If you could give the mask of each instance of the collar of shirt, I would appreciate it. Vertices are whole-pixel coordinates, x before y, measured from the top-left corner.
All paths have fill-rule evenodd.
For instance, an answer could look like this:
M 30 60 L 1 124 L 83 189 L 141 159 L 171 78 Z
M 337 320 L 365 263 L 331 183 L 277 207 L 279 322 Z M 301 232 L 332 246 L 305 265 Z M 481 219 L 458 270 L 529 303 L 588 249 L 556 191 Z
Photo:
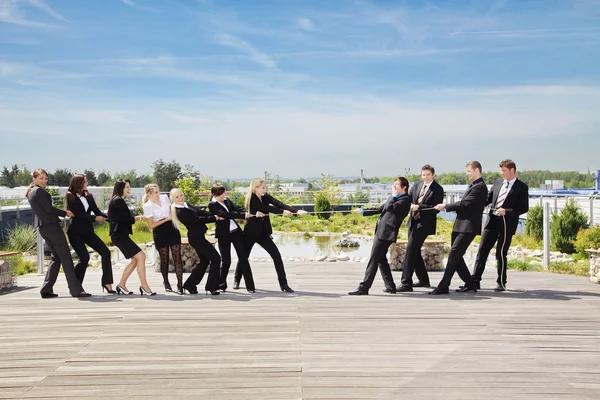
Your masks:
M 516 177 L 512 179 L 513 180 L 507 181 L 506 178 L 503 182 L 503 187 L 508 181 L 508 188 L 511 188 L 514 184 L 517 178 Z
M 407 194 L 405 193 L 401 193 L 399 194 L 398 194 L 394 196 L 392 196 L 396 199 L 397 199 Z

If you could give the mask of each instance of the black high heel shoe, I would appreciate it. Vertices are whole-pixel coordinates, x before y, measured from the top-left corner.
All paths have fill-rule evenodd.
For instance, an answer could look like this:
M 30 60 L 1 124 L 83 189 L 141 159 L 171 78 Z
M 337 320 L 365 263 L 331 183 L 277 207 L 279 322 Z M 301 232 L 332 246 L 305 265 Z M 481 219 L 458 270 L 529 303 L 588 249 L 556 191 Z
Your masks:
M 141 286 L 139 287 L 140 293 L 140 295 L 146 295 L 153 296 L 157 294 L 158 293 L 154 292 L 147 291 Z
M 116 288 L 117 294 L 122 295 L 120 294 L 127 295 L 132 295 L 133 293 L 133 291 L 130 291 L 125 289 L 119 285 L 118 284 Z
M 166 282 L 163 282 L 164 288 L 166 292 L 173 292 L 172 288 L 169 282 L 168 281 L 164 281 Z
M 283 285 L 282 287 L 281 285 L 281 290 L 284 292 L 290 293 L 294 293 L 294 290 L 292 289 L 287 285 Z
M 210 294 L 214 296 L 216 295 L 220 295 L 222 293 L 218 290 L 213 290 L 209 291 L 204 291 L 207 293 L 205 293 L 207 296 L 208 292 L 212 293 Z
M 184 292 L 182 284 L 178 283 L 177 288 L 177 292 L 175 292 L 179 295 L 183 295 L 184 293 Z
M 115 294 L 118 292 L 114 290 L 110 290 L 104 285 L 102 285 L 102 292 L 104 293 L 105 291 L 110 294 Z
M 240 282 L 235 280 L 234 279 L 233 288 L 234 289 L 236 290 L 239 289 L 240 285 Z

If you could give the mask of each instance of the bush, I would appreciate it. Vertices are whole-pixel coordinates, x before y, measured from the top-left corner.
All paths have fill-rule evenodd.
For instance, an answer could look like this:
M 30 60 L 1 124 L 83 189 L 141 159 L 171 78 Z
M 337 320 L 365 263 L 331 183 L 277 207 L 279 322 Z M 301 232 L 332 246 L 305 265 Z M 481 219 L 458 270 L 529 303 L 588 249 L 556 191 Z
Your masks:
M 549 271 L 553 273 L 564 274 L 569 275 L 588 276 L 589 264 L 585 262 L 567 263 L 569 262 L 551 262 L 549 266 Z
M 13 257 L 9 260 L 10 265 L 12 274 L 18 276 L 37 272 L 37 267 L 35 262 L 25 260 L 22 255 L 18 255 Z
M 564 253 L 571 254 L 575 252 L 574 243 L 579 230 L 587 226 L 587 215 L 581 212 L 573 200 L 567 202 L 560 214 L 555 214 L 552 219 L 550 226 L 551 232 L 551 244 L 554 249 Z
M 7 248 L 12 251 L 25 252 L 30 251 L 36 248 L 37 242 L 37 234 L 36 230 L 33 226 L 22 224 L 18 224 L 13 228 L 8 231 L 8 235 Z
M 508 269 L 510 270 L 529 271 L 542 272 L 544 268 L 540 265 L 531 263 L 530 262 L 513 259 L 514 260 L 508 260 Z
M 537 240 L 538 241 L 542 241 L 543 237 L 543 209 L 541 205 L 537 205 L 529 209 L 525 225 L 525 234 Z
M 600 248 L 600 225 L 592 228 L 580 230 L 577 235 L 575 241 L 574 246 L 578 254 L 583 257 L 587 257 L 586 249 L 595 248 Z
M 327 196 L 319 192 L 315 197 L 314 209 L 320 219 L 329 219 L 332 214 L 326 212 L 333 210 L 331 203 Z

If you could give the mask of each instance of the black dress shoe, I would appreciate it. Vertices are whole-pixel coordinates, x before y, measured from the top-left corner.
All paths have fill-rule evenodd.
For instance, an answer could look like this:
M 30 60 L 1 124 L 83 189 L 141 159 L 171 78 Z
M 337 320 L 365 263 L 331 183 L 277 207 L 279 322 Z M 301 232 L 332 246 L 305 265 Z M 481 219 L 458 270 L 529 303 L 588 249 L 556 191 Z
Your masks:
M 46 292 L 42 292 L 41 294 L 41 298 L 54 298 L 58 297 L 58 294 Z
M 237 289 L 236 290 L 240 288 L 240 282 L 235 280 L 234 279 L 233 288 L 233 289 Z
M 477 292 L 477 290 L 474 286 L 464 285 L 465 286 L 461 286 L 454 291 L 457 292 L 468 292 L 470 291 Z
M 356 290 L 351 292 L 348 292 L 348 295 L 358 295 L 356 296 L 364 295 L 368 295 L 368 291 L 367 293 L 366 291 L 359 289 Z
M 447 289 L 440 289 L 436 287 L 431 291 L 427 294 L 432 295 L 438 295 L 449 294 L 449 290 Z
M 212 293 L 210 294 L 214 296 L 216 295 L 220 295 L 222 293 L 218 290 L 210 290 L 212 291 L 206 291 L 206 295 L 208 292 Z
M 473 281 L 473 286 L 474 288 L 479 290 L 480 289 L 481 289 L 480 285 L 480 281 Z M 461 285 L 463 286 L 459 286 L 459 289 L 461 289 L 466 285 Z
M 396 294 L 396 290 L 395 288 L 393 289 L 386 288 L 381 291 L 385 292 L 383 293 Z
M 188 291 L 188 293 L 193 294 L 198 294 L 197 288 L 189 285 L 184 284 L 182 287 L 182 289 Z
M 91 297 L 92 295 L 92 294 L 85 292 L 81 293 L 79 293 L 71 296 L 77 298 L 82 298 Z
M 227 286 L 226 282 L 225 284 L 220 284 L 219 287 L 219 291 L 220 289 L 223 293 L 224 292 L 226 291 L 228 286 Z
M 499 285 L 495 288 L 494 287 L 494 291 L 499 292 L 506 291 L 506 290 L 505 286 Z
M 413 292 L 413 287 L 406 285 L 401 285 L 396 288 L 396 292 Z
M 247 292 L 250 293 L 255 293 L 255 289 L 247 289 Z
M 284 285 L 280 287 L 283 292 L 292 293 L 294 293 L 294 290 L 292 289 L 287 285 Z
M 430 284 L 426 284 L 419 282 L 417 282 L 413 284 L 412 287 L 427 287 L 425 288 L 431 287 Z

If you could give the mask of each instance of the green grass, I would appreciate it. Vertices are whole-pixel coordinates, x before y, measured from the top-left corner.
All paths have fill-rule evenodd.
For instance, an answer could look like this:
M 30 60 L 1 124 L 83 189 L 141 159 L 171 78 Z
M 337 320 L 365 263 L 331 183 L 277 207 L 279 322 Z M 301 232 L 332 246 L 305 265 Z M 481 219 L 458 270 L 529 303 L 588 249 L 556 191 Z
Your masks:
M 25 252 L 30 251 L 36 248 L 37 242 L 37 236 L 36 229 L 32 226 L 24 224 L 17 224 L 16 226 L 8 231 L 8 239 L 4 247 L 6 251 Z
M 575 263 L 557 262 L 551 262 L 548 271 L 544 270 L 542 265 L 534 264 L 529 261 L 513 260 L 508 260 L 508 270 L 532 271 L 537 272 L 546 272 L 571 275 L 584 276 L 588 276 L 589 266 L 589 262 L 585 261 L 580 261 Z
M 37 266 L 35 262 L 25 260 L 22 255 L 17 255 L 8 259 L 11 267 L 11 271 L 14 276 L 18 275 L 19 276 L 31 273 L 37 272 Z
M 543 247 L 542 242 L 538 240 L 533 237 L 525 235 L 521 233 L 518 233 L 513 236 L 511 243 L 512 247 L 516 246 L 520 246 L 527 249 L 533 250 L 542 249 Z
M 150 231 L 146 222 L 141 221 L 137 221 L 133 227 L 133 235 L 131 235 L 132 240 L 136 243 L 143 243 L 152 242 L 153 240 L 152 232 Z M 109 223 L 106 222 L 99 225 L 95 228 L 95 232 L 100 238 L 107 246 L 112 246 L 113 244 L 111 239 L 109 235 Z

